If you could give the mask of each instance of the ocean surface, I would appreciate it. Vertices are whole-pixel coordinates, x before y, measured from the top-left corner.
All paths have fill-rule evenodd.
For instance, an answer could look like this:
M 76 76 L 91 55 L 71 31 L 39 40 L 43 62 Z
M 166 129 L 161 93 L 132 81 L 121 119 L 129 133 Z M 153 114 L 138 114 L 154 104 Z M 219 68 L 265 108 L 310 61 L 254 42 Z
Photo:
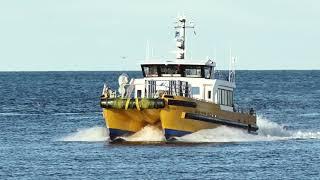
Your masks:
M 117 79 L 121 72 L 0 72 L 0 179 L 157 179 L 320 179 L 320 71 L 237 71 L 237 87 L 235 96 L 237 105 L 248 108 L 252 107 L 256 109 L 258 118 L 259 135 L 249 135 L 242 131 L 225 127 L 202 131 L 180 138 L 181 143 L 167 144 L 163 143 L 151 144 L 108 144 L 108 136 L 99 105 L 99 98 L 104 82 L 108 81 L 113 88 L 117 88 Z M 164 137 L 159 130 L 149 125 L 128 140 L 160 140 Z M 127 72 L 132 77 L 141 77 L 141 72 Z

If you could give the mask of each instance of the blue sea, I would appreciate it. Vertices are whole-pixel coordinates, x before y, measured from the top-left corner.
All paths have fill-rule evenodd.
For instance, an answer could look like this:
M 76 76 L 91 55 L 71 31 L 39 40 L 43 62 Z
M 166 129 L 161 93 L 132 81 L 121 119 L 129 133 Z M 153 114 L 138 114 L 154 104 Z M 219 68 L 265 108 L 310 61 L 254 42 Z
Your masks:
M 240 130 L 223 127 L 215 129 L 201 131 L 181 138 L 179 143 L 109 144 L 107 132 L 99 105 L 99 99 L 104 82 L 108 81 L 113 88 L 117 88 L 117 79 L 121 72 L 0 72 L 0 179 L 179 179 L 320 179 L 320 71 L 237 71 L 236 78 L 237 87 L 235 96 L 238 106 L 248 108 L 252 107 L 256 109 L 259 129 L 258 135 L 250 135 Z M 162 132 L 153 127 L 146 127 L 130 140 L 153 140 L 162 138 Z M 141 72 L 128 72 L 130 77 L 141 77 Z

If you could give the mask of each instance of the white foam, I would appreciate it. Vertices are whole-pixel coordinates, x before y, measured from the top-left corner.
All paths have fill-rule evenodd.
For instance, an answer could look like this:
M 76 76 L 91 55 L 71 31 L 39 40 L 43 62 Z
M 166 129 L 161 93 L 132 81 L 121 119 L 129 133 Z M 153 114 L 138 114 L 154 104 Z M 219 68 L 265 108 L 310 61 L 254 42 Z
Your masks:
M 77 132 L 67 135 L 67 136 L 60 139 L 58 140 L 61 141 L 74 141 L 91 142 L 95 142 L 104 141 L 108 140 L 108 136 L 107 129 L 103 127 L 92 127 L 90 128 L 78 129 Z
M 286 130 L 284 127 L 276 123 L 260 117 L 257 118 L 257 124 L 259 128 L 258 135 L 249 134 L 244 130 L 233 128 L 223 126 L 213 129 L 208 129 L 199 131 L 182 137 L 178 138 L 179 141 L 186 142 L 237 142 L 260 141 L 272 141 L 277 140 L 300 139 L 320 139 L 320 132 L 314 132 L 292 131 Z
M 257 125 L 259 128 L 258 132 L 259 136 L 263 136 L 268 137 L 272 136 L 277 137 L 287 137 L 291 135 L 291 132 L 285 129 L 283 125 L 279 125 L 279 124 L 268 120 L 264 118 L 258 116 L 257 119 Z
M 132 135 L 127 137 L 122 137 L 127 141 L 137 141 L 156 142 L 165 141 L 165 139 L 164 135 L 162 131 L 159 127 L 150 125 L 148 125 L 144 127 L 144 128 Z
M 182 137 L 176 138 L 182 142 L 239 142 L 262 141 L 273 141 L 277 140 L 300 139 L 320 139 L 320 132 L 304 131 L 294 131 L 286 130 L 283 126 L 271 121 L 261 117 L 257 117 L 257 124 L 259 128 L 258 135 L 248 134 L 246 130 L 244 130 L 223 126 L 213 129 L 208 129 L 202 130 Z M 60 141 L 84 141 L 89 142 L 108 141 L 108 133 L 106 128 L 102 127 L 92 127 L 90 128 L 80 129 L 76 132 L 66 136 L 60 139 Z M 148 125 L 142 129 L 138 132 L 130 136 L 126 137 L 121 137 L 127 141 L 136 141 L 155 142 L 166 141 L 162 130 L 156 126 Z
M 292 138 L 295 139 L 320 139 L 320 132 L 306 132 L 296 131 L 298 132 L 295 132 L 292 134 Z

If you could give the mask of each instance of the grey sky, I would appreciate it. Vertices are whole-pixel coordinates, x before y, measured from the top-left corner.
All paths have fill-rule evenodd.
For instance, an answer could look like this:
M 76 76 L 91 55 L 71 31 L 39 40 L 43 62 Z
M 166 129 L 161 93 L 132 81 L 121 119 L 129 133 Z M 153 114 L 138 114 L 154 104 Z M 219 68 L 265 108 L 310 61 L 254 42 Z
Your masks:
M 196 22 L 196 37 L 190 31 L 187 41 L 187 56 L 193 59 L 203 59 L 216 53 L 216 61 L 219 69 L 226 69 L 228 65 L 229 48 L 232 48 L 233 54 L 239 57 L 237 64 L 237 69 L 320 69 L 320 54 L 319 50 L 320 32 L 320 1 L 314 0 L 303 1 L 299 0 L 232 0 L 183 1 L 163 0 L 159 1 L 141 0 L 137 1 L 125 0 L 108 1 L 102 0 L 0 0 L 0 71 L 59 70 L 134 70 L 139 69 L 139 64 L 145 57 L 146 41 L 149 40 L 154 50 L 154 58 L 175 58 L 169 51 L 174 50 L 174 39 L 173 25 L 174 19 L 180 11 Z M 121 59 L 124 55 L 127 59 Z

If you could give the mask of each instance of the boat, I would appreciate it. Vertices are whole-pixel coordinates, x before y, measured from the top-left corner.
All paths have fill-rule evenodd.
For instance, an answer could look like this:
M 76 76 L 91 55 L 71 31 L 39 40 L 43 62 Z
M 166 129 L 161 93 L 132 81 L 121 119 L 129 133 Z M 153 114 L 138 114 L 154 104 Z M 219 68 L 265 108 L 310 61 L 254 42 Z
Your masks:
M 103 116 L 109 132 L 110 141 L 115 142 L 133 134 L 139 131 L 148 125 L 156 126 L 162 130 L 166 141 L 172 141 L 179 137 L 205 129 L 212 129 L 220 126 L 224 126 L 242 129 L 250 133 L 256 133 L 258 129 L 256 122 L 256 114 L 253 108 L 247 111 L 240 110 L 235 107 L 234 100 L 234 91 L 236 87 L 235 80 L 235 69 L 230 69 L 225 77 L 217 75 L 216 67 L 216 63 L 212 60 L 208 58 L 204 60 L 192 60 L 185 58 L 186 54 L 186 28 L 194 28 L 194 24 L 187 21 L 185 17 L 178 17 L 175 25 L 176 55 L 175 59 L 157 59 L 153 60 L 148 58 L 141 66 L 143 78 L 132 78 L 130 81 L 128 75 L 124 73 L 119 76 L 119 86 L 118 91 L 111 89 L 107 82 L 105 83 L 101 97 L 100 104 L 103 111 Z

